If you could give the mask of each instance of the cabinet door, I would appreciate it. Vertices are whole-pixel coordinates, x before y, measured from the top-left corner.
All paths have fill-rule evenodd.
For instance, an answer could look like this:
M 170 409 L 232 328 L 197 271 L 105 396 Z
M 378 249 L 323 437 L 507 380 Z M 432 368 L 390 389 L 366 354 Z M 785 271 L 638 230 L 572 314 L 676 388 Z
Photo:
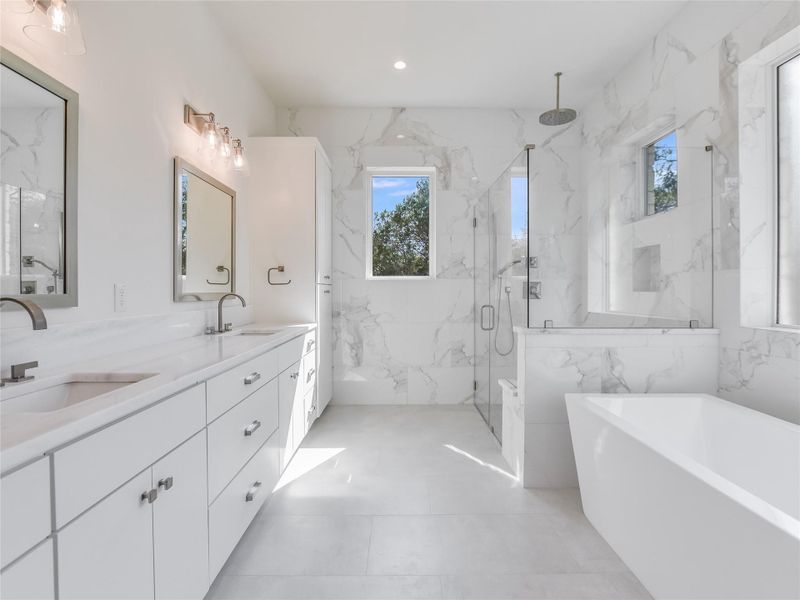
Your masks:
M 206 445 L 205 432 L 201 432 L 174 450 L 153 466 L 153 482 L 158 491 L 158 499 L 153 503 L 155 574 L 155 598 L 165 599 L 202 598 L 208 590 L 208 539 L 206 465 Z
M 331 200 L 332 190 L 331 171 L 325 160 L 320 153 L 316 151 L 316 253 L 317 283 L 332 283 L 332 205 Z
M 286 370 L 280 374 L 279 385 L 279 434 L 281 469 L 282 471 L 291 459 L 297 446 L 302 439 L 303 420 L 302 407 L 303 400 L 302 387 L 298 385 L 301 368 L 301 361 L 297 361 Z M 296 413 L 299 404 L 300 414 Z M 299 417 L 300 425 L 296 422 Z
M 147 469 L 58 532 L 58 575 L 60 599 L 136 599 L 153 598 L 153 566 L 152 505 L 141 495 L 153 488 L 151 470 Z
M 53 558 L 53 541 L 49 539 L 11 565 L 0 574 L 0 593 L 4 600 L 42 600 L 55 598 L 54 585 Z
M 323 288 L 318 294 L 317 337 L 317 386 L 316 417 L 320 416 L 332 398 L 333 386 L 333 367 L 332 363 L 333 351 L 332 306 L 332 286 L 317 286 Z

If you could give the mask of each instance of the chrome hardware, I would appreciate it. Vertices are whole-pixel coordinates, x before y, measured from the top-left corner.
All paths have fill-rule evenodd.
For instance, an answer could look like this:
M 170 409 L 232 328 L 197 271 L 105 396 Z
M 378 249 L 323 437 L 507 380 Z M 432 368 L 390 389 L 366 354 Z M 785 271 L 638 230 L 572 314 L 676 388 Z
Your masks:
M 329 280 L 331 279 L 330 275 L 325 275 L 324 274 L 323 279 Z
M 216 271 L 221 273 L 222 271 L 226 272 L 226 281 L 222 282 L 213 282 L 207 279 L 206 278 L 206 282 L 211 285 L 228 285 L 231 280 L 231 270 L 224 266 L 220 265 L 216 267 Z
M 246 494 L 245 499 L 246 502 L 250 502 L 254 500 L 262 484 L 260 481 L 256 481 Z
M 224 332 L 228 332 L 232 330 L 232 323 L 228 322 L 230 323 L 225 323 L 223 328 Z
M 537 268 L 539 267 L 539 263 L 538 256 L 532 256 L 528 257 L 528 267 L 531 268 Z
M 158 488 L 164 488 L 164 490 L 170 490 L 173 485 L 174 479 L 173 481 L 173 476 L 169 476 L 167 477 L 159 480 L 158 483 Z
M 208 335 L 212 335 L 216 333 L 216 331 L 214 327 L 212 326 L 208 326 L 207 328 L 206 326 L 205 333 Z
M 11 377 L 2 379 L 3 383 L 15 383 L 34 379 L 33 375 L 27 375 L 26 370 L 38 367 L 38 361 L 30 361 L 30 362 L 13 365 L 11 367 Z
M 324 290 L 323 293 L 326 294 L 330 294 L 330 290 Z
M 290 378 L 293 379 L 297 379 L 299 375 L 299 370 L 298 372 L 292 373 L 290 374 Z
M 544 328 L 553 328 L 554 326 L 553 320 L 552 320 L 549 319 L 544 321 Z
M 526 294 L 525 299 L 542 299 L 542 285 L 541 281 L 530 281 L 525 289 Z
M 229 297 L 233 297 L 238 298 L 241 303 L 242 307 L 246 307 L 246 303 L 244 298 L 238 294 L 232 293 L 227 293 L 220 297 L 218 304 L 218 314 L 217 333 L 222 333 L 226 331 L 230 331 L 227 325 L 223 325 L 223 315 L 222 317 L 223 302 Z
M 269 285 L 277 286 L 288 285 L 293 281 L 290 279 L 285 282 L 273 282 L 271 278 L 272 271 L 277 271 L 281 273 L 285 272 L 285 268 L 283 264 L 278 266 L 269 268 L 267 272 L 267 281 Z
M 148 504 L 152 504 L 156 500 L 158 496 L 158 489 L 152 489 L 142 493 L 140 497 L 140 501 L 147 501 Z
M 481 306 L 481 320 L 480 325 L 482 330 L 486 331 L 490 331 L 494 329 L 495 313 L 494 305 L 486 304 Z M 485 311 L 489 308 L 491 317 L 489 326 L 485 326 Z
M 259 380 L 261 377 L 260 373 L 256 372 L 254 372 L 249 375 L 245 377 L 244 378 L 244 383 L 245 385 L 249 385 Z
M 693 319 L 689 321 L 689 328 L 691 329 L 695 329 L 700 327 L 699 320 L 697 320 Z
M 244 436 L 248 437 L 252 435 L 255 431 L 261 427 L 261 423 L 259 420 L 255 420 L 244 429 Z
M 306 382 L 308 382 L 311 380 L 315 373 L 315 368 L 311 368 L 308 373 Z
M 313 339 L 309 339 L 307 342 L 306 352 L 310 351 L 313 346 L 314 346 L 315 342 L 315 340 Z

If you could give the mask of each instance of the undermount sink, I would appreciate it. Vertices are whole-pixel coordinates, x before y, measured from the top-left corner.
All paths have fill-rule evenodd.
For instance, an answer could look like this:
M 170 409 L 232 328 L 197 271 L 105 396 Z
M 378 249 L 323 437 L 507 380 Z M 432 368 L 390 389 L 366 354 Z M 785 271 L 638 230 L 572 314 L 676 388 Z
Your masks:
M 67 381 L 50 386 L 11 398 L 3 399 L 0 403 L 0 414 L 5 415 L 23 413 L 48 413 L 66 408 L 141 381 L 155 375 L 151 373 L 142 374 L 136 373 L 95 373 L 84 375 L 76 375 L 69 377 Z
M 265 336 L 272 335 L 279 332 L 276 330 L 246 330 L 239 332 L 239 335 L 258 335 Z

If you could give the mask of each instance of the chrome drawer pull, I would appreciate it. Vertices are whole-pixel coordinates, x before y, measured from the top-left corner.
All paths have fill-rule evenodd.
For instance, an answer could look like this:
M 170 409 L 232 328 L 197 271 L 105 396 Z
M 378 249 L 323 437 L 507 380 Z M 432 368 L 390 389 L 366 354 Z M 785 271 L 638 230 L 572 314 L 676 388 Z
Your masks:
M 247 385 L 251 384 L 259 380 L 261 377 L 260 373 L 256 372 L 254 372 L 244 378 L 244 384 Z
M 156 500 L 158 496 L 158 489 L 152 489 L 142 493 L 140 497 L 140 501 L 147 501 L 148 504 L 152 504 Z
M 259 420 L 255 420 L 245 428 L 244 431 L 244 436 L 251 436 L 255 431 L 261 427 L 261 423 Z
M 169 476 L 160 480 L 159 479 L 158 486 L 159 488 L 163 487 L 165 491 L 166 490 L 170 490 L 173 485 L 173 481 L 174 482 L 173 476 Z
M 314 346 L 315 342 L 315 340 L 314 339 L 310 339 L 309 341 L 308 339 L 306 351 L 308 351 Z
M 245 497 L 245 502 L 250 502 L 254 500 L 262 484 L 260 481 L 256 481 L 247 493 Z
M 308 373 L 307 376 L 307 382 L 309 382 L 311 380 L 315 373 L 315 368 L 311 368 Z

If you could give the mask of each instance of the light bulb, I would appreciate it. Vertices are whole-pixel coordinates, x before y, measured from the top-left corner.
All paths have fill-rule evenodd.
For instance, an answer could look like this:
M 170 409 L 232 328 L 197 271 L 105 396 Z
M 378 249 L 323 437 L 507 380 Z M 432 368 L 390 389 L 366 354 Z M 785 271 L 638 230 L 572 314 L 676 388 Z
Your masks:
M 205 128 L 204 137 L 207 144 L 209 148 L 213 150 L 216 146 L 218 141 L 219 135 L 215 124 L 213 118 L 205 124 Z
M 220 153 L 222 157 L 226 160 L 231 157 L 232 151 L 232 147 L 230 133 L 230 129 L 227 127 L 222 127 L 221 129 L 222 133 L 221 138 Z
M 50 21 L 50 26 L 53 31 L 64 33 L 66 30 L 68 16 L 67 13 L 65 0 L 52 0 L 49 7 L 46 12 L 47 16 Z
M 243 149 L 240 138 L 233 140 L 233 169 L 239 171 L 244 170 L 246 165 L 245 160 L 243 153 Z

